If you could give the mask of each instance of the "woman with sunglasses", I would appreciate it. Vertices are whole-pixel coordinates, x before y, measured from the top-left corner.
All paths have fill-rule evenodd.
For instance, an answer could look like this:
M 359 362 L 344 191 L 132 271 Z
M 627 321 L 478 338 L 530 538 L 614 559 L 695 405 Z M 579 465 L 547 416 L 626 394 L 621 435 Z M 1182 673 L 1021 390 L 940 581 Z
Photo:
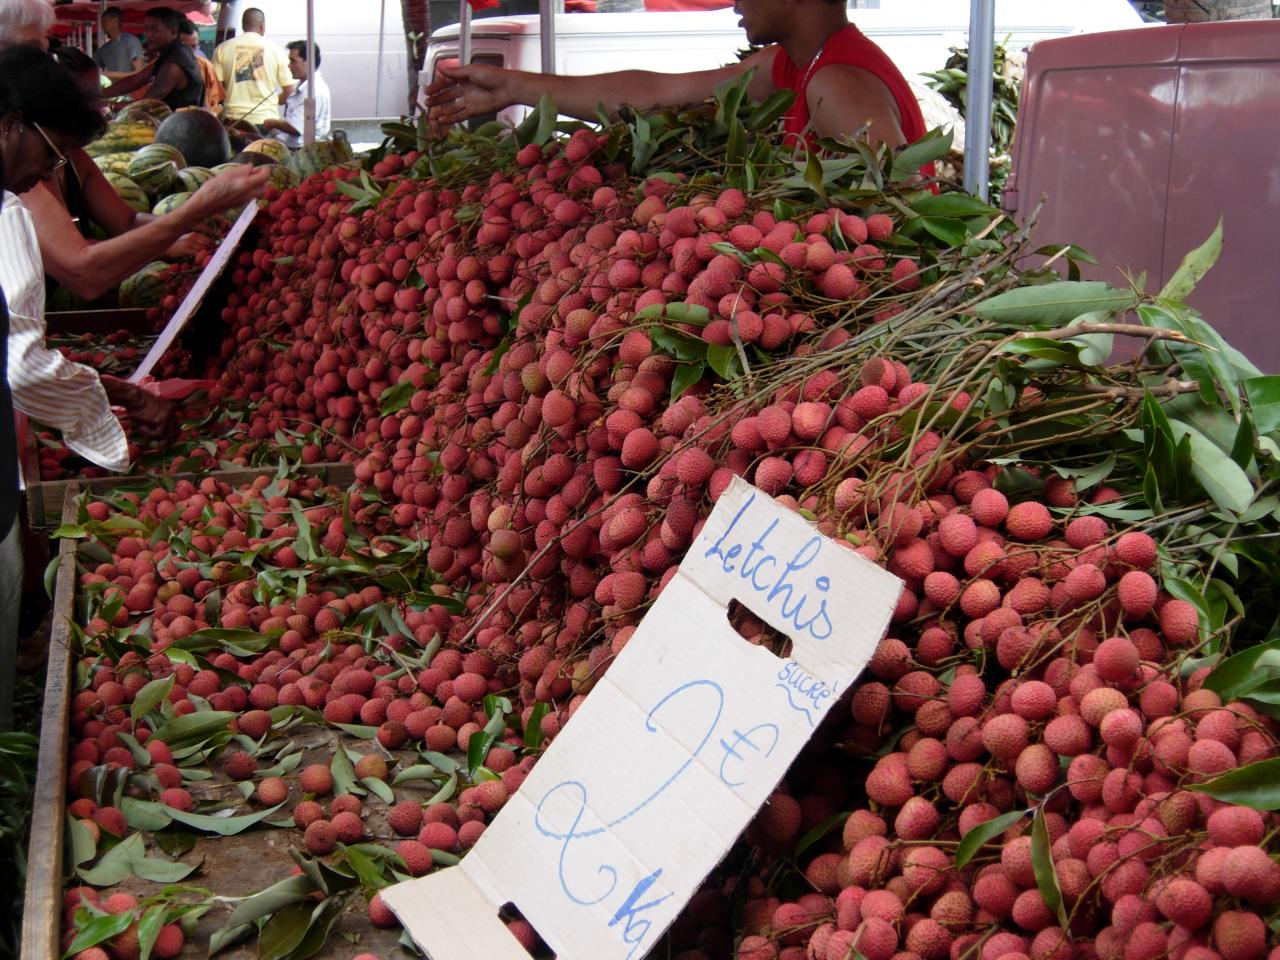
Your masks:
M 245 168 L 229 171 L 210 179 L 179 209 L 160 217 L 136 212 L 122 201 L 89 156 L 78 145 L 62 154 L 69 162 L 57 175 L 43 179 L 21 196 L 35 225 L 46 274 L 77 296 L 90 301 L 105 294 L 134 272 L 156 259 L 189 256 L 209 245 L 197 228 L 223 211 L 241 205 L 265 191 L 269 172 Z M 70 63 L 72 79 L 87 96 L 90 89 L 86 72 Z M 90 223 L 99 225 L 109 238 L 98 242 L 88 237 Z
M 0 157 L 5 173 L 5 193 L 0 213 L 0 281 L 10 314 L 6 370 L 16 407 L 44 425 L 60 429 L 69 448 L 91 462 L 110 470 L 123 471 L 129 466 L 128 445 L 123 428 L 111 409 L 114 404 L 127 410 L 135 433 L 147 441 L 171 436 L 176 428 L 171 406 L 134 385 L 71 362 L 44 343 L 45 278 L 38 241 L 30 213 L 16 194 L 27 194 L 66 164 L 66 153 L 100 135 L 105 122 L 62 69 L 47 54 L 30 47 L 0 48 Z M 142 234 L 151 224 L 135 232 Z

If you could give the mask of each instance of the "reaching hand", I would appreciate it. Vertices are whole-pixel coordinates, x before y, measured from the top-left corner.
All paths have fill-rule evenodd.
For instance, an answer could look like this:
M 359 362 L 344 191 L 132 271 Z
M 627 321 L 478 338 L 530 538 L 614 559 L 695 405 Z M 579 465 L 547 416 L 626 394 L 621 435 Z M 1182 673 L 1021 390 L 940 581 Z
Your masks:
M 181 210 L 194 205 L 194 210 L 199 212 L 202 218 L 239 206 L 262 195 L 267 188 L 270 174 L 266 166 L 256 167 L 247 164 L 220 174 L 205 182 Z
M 177 437 L 178 423 L 174 405 L 131 383 L 114 377 L 103 375 L 101 381 L 112 405 L 123 407 L 129 417 L 133 432 L 142 440 L 158 443 L 168 443 Z
M 445 125 L 460 122 L 472 117 L 496 112 L 516 102 L 510 88 L 512 73 L 501 68 L 479 64 L 464 66 L 439 65 L 437 78 L 420 94 L 419 104 L 428 110 L 428 119 L 435 124 Z
M 210 237 L 198 232 L 192 232 L 183 235 L 171 245 L 163 254 L 163 259 L 178 259 L 194 256 L 198 253 L 212 249 L 214 245 L 213 241 Z

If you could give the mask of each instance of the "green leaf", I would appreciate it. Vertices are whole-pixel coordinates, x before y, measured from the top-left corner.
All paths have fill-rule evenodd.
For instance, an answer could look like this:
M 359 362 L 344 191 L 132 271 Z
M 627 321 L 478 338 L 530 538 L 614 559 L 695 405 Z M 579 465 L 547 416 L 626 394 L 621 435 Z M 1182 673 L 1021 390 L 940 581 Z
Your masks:
M 806 185 L 820 198 L 825 201 L 827 198 L 827 194 L 824 179 L 824 169 L 818 154 L 811 146 L 808 153 L 803 172 L 803 178 Z
M 795 95 L 793 91 L 781 89 L 774 91 L 762 101 L 756 105 L 745 121 L 747 129 L 754 132 L 772 127 L 787 111 L 794 100 Z
M 73 866 L 78 866 L 91 860 L 96 855 L 97 849 L 92 830 L 82 820 L 68 815 L 67 820 L 68 837 L 71 856 Z
M 671 330 L 658 328 L 651 330 L 649 334 L 653 346 L 668 353 L 677 359 L 683 361 L 695 361 L 704 357 L 706 352 L 707 344 L 700 339 Z
M 200 867 L 201 863 L 189 864 L 156 858 L 144 858 L 134 860 L 133 867 L 134 874 L 142 879 L 157 883 L 175 883 L 185 879 Z
M 317 888 L 310 878 L 300 874 L 288 877 L 239 902 L 223 929 L 227 929 L 250 923 L 275 913 L 287 906 L 309 897 Z
M 936 127 L 920 139 L 896 152 L 893 161 L 891 177 L 895 180 L 905 180 L 919 175 L 920 169 L 927 164 L 945 157 L 951 150 L 953 135 L 949 130 L 945 132 Z
M 168 696 L 175 682 L 175 676 L 171 673 L 167 678 L 151 680 L 139 690 L 130 709 L 131 719 L 136 722 L 143 717 Z
M 1079 364 L 1079 347 L 1069 342 L 1040 337 L 1022 337 L 1006 344 L 1002 350 L 1006 353 L 1027 356 L 1057 366 L 1067 365 L 1072 366 Z
M 401 770 L 396 774 L 392 781 L 392 786 L 416 780 L 431 780 L 439 778 L 441 774 L 434 766 L 423 764 L 416 764 Z
M 342 746 L 338 745 L 334 752 L 331 767 L 335 794 L 339 795 L 356 792 L 363 793 L 364 791 L 356 788 L 357 779 L 352 762 Z
M 328 898 L 314 909 L 304 940 L 291 953 L 290 960 L 305 960 L 321 950 L 328 938 L 331 927 L 348 902 L 351 895 L 347 894 Z
M 447 781 L 425 802 L 424 806 L 429 806 L 445 802 L 451 798 L 457 790 L 458 784 L 458 780 L 455 775 L 451 775 Z
M 1001 212 L 977 197 L 961 192 L 946 192 L 941 194 L 925 193 L 909 205 L 920 215 L 926 217 L 961 218 L 975 216 L 996 216 Z
M 170 830 L 162 829 L 154 832 L 154 839 L 163 852 L 175 859 L 191 851 L 194 847 L 197 839 L 196 835 L 184 830 Z
M 227 711 L 198 711 L 193 713 L 176 716 L 152 735 L 159 740 L 168 744 L 171 749 L 192 746 L 203 742 L 213 735 L 226 730 L 230 721 L 237 714 Z
M 1197 784 L 1188 784 L 1186 789 L 1203 793 L 1226 803 L 1246 806 L 1265 811 L 1280 809 L 1280 757 L 1256 762 L 1227 772 L 1209 781 Z
M 372 740 L 376 738 L 378 728 L 374 726 L 354 724 L 332 723 L 330 725 L 346 732 L 359 739 L 366 740 Z
M 257 928 L 252 924 L 241 924 L 233 927 L 225 926 L 215 931 L 210 937 L 208 949 L 208 955 L 211 957 L 226 948 L 248 938 Z
M 339 848 L 355 872 L 366 895 L 370 894 L 391 884 L 382 870 L 374 860 L 356 845 L 350 846 L 339 844 Z
M 118 914 L 108 914 L 94 917 L 82 926 L 64 954 L 63 957 L 71 957 L 80 952 L 105 941 L 123 932 L 133 923 L 133 915 L 129 912 Z
M 424 759 L 444 774 L 449 775 L 458 771 L 460 766 L 458 762 L 452 758 L 446 755 L 435 751 L 424 750 L 419 753 Z
M 141 800 L 127 796 L 122 798 L 120 808 L 129 826 L 137 830 L 157 831 L 162 830 L 171 824 L 171 818 L 168 814 L 171 808 L 157 802 Z
M 63 524 L 55 529 L 49 536 L 53 539 L 85 539 L 89 536 L 88 531 L 84 525 L 76 524 Z
M 363 777 L 360 781 L 368 790 L 376 795 L 385 803 L 390 805 L 395 803 L 395 797 L 393 792 L 390 787 L 383 781 L 374 777 Z
M 927 216 L 919 218 L 916 222 L 931 235 L 949 247 L 956 247 L 963 244 L 968 234 L 967 228 L 962 220 L 940 217 Z
M 381 417 L 388 417 L 406 408 L 409 404 L 414 393 L 414 384 L 409 380 L 404 380 L 386 389 L 378 396 Z
M 523 732 L 523 741 L 526 751 L 536 751 L 541 745 L 545 738 L 541 726 L 541 722 L 550 709 L 550 704 L 546 701 L 539 700 L 534 704 L 528 721 L 525 725 Z
M 298 902 L 288 905 L 278 910 L 264 926 L 259 936 L 258 945 L 258 960 L 286 960 L 302 942 L 310 928 L 314 907 L 309 903 Z
M 266 819 L 285 805 L 282 803 L 261 811 L 246 815 L 225 817 L 198 814 L 170 809 L 169 814 L 172 819 L 203 832 L 226 836 L 236 835 Z
M 848 812 L 833 814 L 813 827 L 802 836 L 796 846 L 794 854 L 797 858 L 803 855 L 805 851 L 842 826 L 848 819 Z
M 1033 817 L 1031 831 L 1031 859 L 1037 887 L 1045 903 L 1057 916 L 1061 927 L 1065 930 L 1069 925 L 1052 858 L 1051 845 L 1043 805 L 1036 807 Z
M 1189 442 L 1191 467 L 1192 474 L 1200 485 L 1221 509 L 1237 514 L 1245 510 L 1253 499 L 1254 491 L 1247 475 L 1235 461 L 1216 444 L 1194 427 L 1182 420 L 1169 420 L 1169 427 L 1180 443 L 1185 437 Z
M 134 861 L 143 857 L 144 853 L 143 841 L 140 834 L 135 833 L 112 848 L 91 868 L 78 868 L 77 872 L 84 881 L 94 886 L 112 886 L 132 876 Z
M 707 363 L 720 378 L 729 382 L 742 374 L 740 358 L 736 348 L 732 345 L 709 344 L 706 353 Z
M 148 960 L 160 932 L 165 923 L 168 906 L 163 904 L 156 904 L 147 909 L 139 923 L 138 935 L 140 951 L 140 960 Z
M 677 365 L 672 377 L 671 390 L 671 402 L 676 401 L 682 394 L 695 385 L 702 379 L 707 366 L 706 361 L 700 360 Z
M 56 554 L 48 562 L 43 575 L 43 583 L 46 593 L 51 600 L 54 596 L 56 587 L 56 579 L 61 557 Z
M 955 867 L 958 871 L 968 864 L 979 849 L 1030 813 L 1030 808 L 1006 813 L 973 827 L 962 837 L 955 854 Z
M 1261 435 L 1270 435 L 1280 430 L 1280 376 L 1264 376 L 1245 379 L 1241 384 L 1250 408 L 1257 431 Z
M 1178 268 L 1159 294 L 1159 298 L 1178 302 L 1185 301 L 1196 285 L 1218 260 L 1222 248 L 1223 234 L 1223 223 L 1220 216 L 1217 226 L 1208 239 L 1199 247 L 1187 254 Z
M 1096 312 L 1109 314 L 1133 308 L 1137 301 L 1132 291 L 1122 290 L 1100 281 L 1058 281 L 1051 283 L 1018 288 L 997 295 L 977 305 L 972 311 L 975 316 L 984 320 L 1049 327 L 1063 326 L 1085 313 Z

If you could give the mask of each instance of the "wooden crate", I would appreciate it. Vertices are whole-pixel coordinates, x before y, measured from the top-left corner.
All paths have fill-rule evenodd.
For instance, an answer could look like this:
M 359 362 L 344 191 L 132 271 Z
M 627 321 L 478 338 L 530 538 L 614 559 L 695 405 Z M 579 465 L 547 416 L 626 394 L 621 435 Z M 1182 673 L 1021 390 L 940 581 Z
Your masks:
M 67 767 L 69 750 L 69 706 L 73 692 L 73 662 L 70 634 L 77 580 L 75 540 L 63 539 L 59 546 L 59 565 L 54 599 L 32 815 L 22 930 L 21 960 L 57 960 L 61 956 L 62 890 Z M 74 480 L 63 487 L 61 517 L 65 523 L 76 522 L 76 500 L 81 490 Z
M 45 313 L 46 329 L 49 334 L 72 335 L 83 334 L 108 335 L 122 330 L 139 335 L 156 334 L 152 322 L 147 319 L 148 310 L 141 308 L 113 308 L 58 311 Z
M 101 494 L 138 488 L 151 489 L 160 477 L 145 475 L 117 475 L 88 479 L 84 478 L 27 483 L 26 498 L 29 519 L 33 527 L 53 529 L 61 522 L 66 491 L 74 484 L 79 491 Z M 270 475 L 273 471 L 266 467 L 201 473 L 163 474 L 164 478 L 174 481 L 185 479 L 197 485 L 207 476 L 234 486 L 247 483 L 264 474 Z M 344 462 L 331 462 L 300 467 L 298 472 L 306 476 L 320 476 L 327 482 L 339 487 L 348 487 L 354 480 L 354 466 Z

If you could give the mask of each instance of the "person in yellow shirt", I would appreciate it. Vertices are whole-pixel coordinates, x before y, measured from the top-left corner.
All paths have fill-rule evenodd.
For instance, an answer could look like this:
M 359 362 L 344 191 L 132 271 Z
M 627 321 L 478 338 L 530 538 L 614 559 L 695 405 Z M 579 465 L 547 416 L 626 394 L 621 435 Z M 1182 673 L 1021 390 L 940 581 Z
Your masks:
M 285 50 L 265 40 L 265 16 L 259 8 L 249 8 L 243 13 L 241 34 L 218 45 L 214 52 L 214 64 L 218 78 L 225 90 L 224 117 L 233 122 L 244 121 L 256 125 L 279 116 L 279 105 L 284 103 L 296 82 L 291 74 Z

